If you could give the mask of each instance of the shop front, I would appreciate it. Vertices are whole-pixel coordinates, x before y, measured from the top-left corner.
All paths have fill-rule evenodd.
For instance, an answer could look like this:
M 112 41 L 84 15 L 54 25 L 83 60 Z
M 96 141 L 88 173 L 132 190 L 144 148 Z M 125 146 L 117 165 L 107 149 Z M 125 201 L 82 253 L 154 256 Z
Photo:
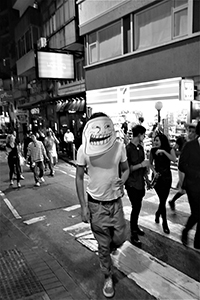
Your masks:
M 192 85 L 194 86 L 193 80 L 188 80 L 187 88 L 191 88 L 191 90 L 184 90 L 183 84 L 187 82 L 180 77 L 167 79 L 136 84 L 113 87 L 111 88 L 99 89 L 86 92 L 87 98 L 87 106 L 92 109 L 92 113 L 100 111 L 104 112 L 112 118 L 116 126 L 118 127 L 123 123 L 125 118 L 128 123 L 130 130 L 133 125 L 139 123 L 139 117 L 143 117 L 144 120 L 143 125 L 150 131 L 153 125 L 158 122 L 158 116 L 160 115 L 161 124 L 163 127 L 166 134 L 172 133 L 175 135 L 179 133 L 181 127 L 184 127 L 184 124 L 191 122 L 191 102 L 193 99 L 193 94 Z M 162 107 L 159 112 L 156 108 L 156 103 L 161 101 Z
M 56 102 L 56 110 L 58 123 L 59 131 L 60 134 L 64 135 L 68 128 L 72 132 L 73 132 L 75 139 L 75 146 L 77 150 L 80 145 L 82 140 L 82 131 L 84 126 L 86 122 L 86 98 L 85 93 L 81 93 L 81 94 L 72 97 L 64 97 L 57 101 Z

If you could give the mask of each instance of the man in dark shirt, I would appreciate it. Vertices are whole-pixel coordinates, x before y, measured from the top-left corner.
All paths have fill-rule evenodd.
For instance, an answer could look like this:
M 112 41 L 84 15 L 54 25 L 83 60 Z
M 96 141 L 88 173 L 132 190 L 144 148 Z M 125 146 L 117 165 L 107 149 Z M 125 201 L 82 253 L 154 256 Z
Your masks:
M 188 232 L 193 228 L 195 224 L 197 224 L 196 229 L 196 233 L 194 239 L 194 248 L 200 249 L 200 120 L 196 127 L 196 132 L 197 138 L 193 140 L 186 143 L 182 151 L 180 158 L 178 167 L 181 175 L 179 180 L 181 188 L 185 189 L 187 194 L 190 207 L 191 211 L 191 215 L 189 217 L 184 229 L 183 229 L 181 238 L 183 245 L 187 246 L 188 242 Z
M 145 182 L 144 177 L 146 170 L 146 168 L 149 164 L 149 160 L 145 160 L 144 150 L 141 144 L 144 140 L 146 129 L 140 125 L 136 125 L 132 130 L 133 136 L 130 142 L 126 147 L 130 173 L 125 185 L 129 199 L 131 203 L 132 207 L 131 217 L 130 220 L 131 242 L 133 244 L 136 246 L 141 247 L 141 242 L 138 237 L 138 235 L 144 235 L 144 231 L 138 227 L 138 219 L 142 204 L 142 200 L 145 194 Z
M 191 123 L 188 127 L 188 132 L 187 137 L 182 136 L 178 137 L 177 141 L 176 142 L 175 150 L 177 150 L 176 153 L 178 156 L 179 157 L 181 153 L 183 148 L 187 141 L 191 141 L 191 140 L 195 139 L 196 135 L 196 130 L 195 132 L 196 125 L 192 124 Z M 180 188 L 179 183 L 178 181 L 177 187 L 179 188 L 179 189 L 177 193 L 176 193 L 172 199 L 172 200 L 169 201 L 169 205 L 172 211 L 175 211 L 175 204 L 176 200 L 180 198 L 181 196 L 185 194 L 185 192 L 184 190 Z

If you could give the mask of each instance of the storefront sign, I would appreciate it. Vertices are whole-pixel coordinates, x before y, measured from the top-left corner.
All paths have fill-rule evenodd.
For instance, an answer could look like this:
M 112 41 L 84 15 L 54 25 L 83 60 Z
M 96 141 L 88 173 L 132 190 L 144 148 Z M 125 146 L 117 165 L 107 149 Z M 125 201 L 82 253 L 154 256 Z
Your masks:
M 182 80 L 181 81 L 181 92 L 180 96 L 181 96 L 180 100 L 189 101 L 195 100 L 194 99 L 194 81 L 189 79 L 184 79 Z
M 40 109 L 38 108 L 33 108 L 32 110 L 31 108 L 31 113 L 32 115 L 37 114 L 41 113 L 40 112 Z

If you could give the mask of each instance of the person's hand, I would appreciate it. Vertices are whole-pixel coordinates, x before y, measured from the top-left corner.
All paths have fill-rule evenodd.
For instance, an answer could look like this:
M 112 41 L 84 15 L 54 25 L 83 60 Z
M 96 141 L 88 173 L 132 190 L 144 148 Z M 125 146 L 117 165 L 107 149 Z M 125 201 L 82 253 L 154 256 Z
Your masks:
M 87 205 L 81 208 L 81 216 L 82 222 L 87 223 L 89 223 L 90 219 L 90 213 Z
M 158 149 L 155 154 L 158 155 L 159 154 L 163 154 L 164 152 L 164 150 L 162 149 Z
M 145 159 L 141 164 L 142 168 L 149 167 L 149 163 L 150 164 L 148 159 Z

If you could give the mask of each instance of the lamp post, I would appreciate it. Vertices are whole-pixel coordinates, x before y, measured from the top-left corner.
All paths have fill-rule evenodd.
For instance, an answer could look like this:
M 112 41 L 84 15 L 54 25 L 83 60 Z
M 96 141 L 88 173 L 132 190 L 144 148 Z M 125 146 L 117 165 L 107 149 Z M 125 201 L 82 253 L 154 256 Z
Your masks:
M 155 107 L 158 113 L 158 122 L 159 124 L 161 120 L 160 113 L 160 112 L 163 106 L 163 103 L 160 101 L 159 101 L 155 103 Z

